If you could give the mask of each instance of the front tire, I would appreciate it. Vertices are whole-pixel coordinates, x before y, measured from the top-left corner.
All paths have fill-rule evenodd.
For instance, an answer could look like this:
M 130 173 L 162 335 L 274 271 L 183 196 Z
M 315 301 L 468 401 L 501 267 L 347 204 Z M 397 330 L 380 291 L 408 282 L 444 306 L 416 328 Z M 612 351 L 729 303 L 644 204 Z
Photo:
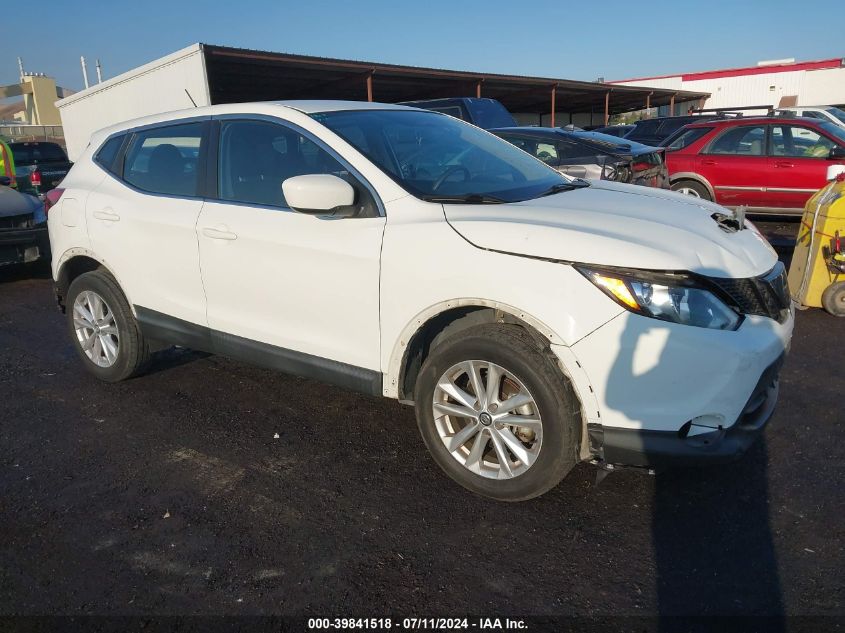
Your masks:
M 415 386 L 416 416 L 421 435 L 436 463 L 455 481 L 469 490 L 484 496 L 505 501 L 520 501 L 538 496 L 557 485 L 574 466 L 577 460 L 580 425 L 580 408 L 568 383 L 548 350 L 543 348 L 521 327 L 509 325 L 487 324 L 466 329 L 450 336 L 432 350 L 422 367 Z
M 150 356 L 150 351 L 126 299 L 114 278 L 102 269 L 81 274 L 70 285 L 67 296 L 67 325 L 72 342 L 86 369 L 96 377 L 106 382 L 118 382 L 138 374 L 145 368 Z

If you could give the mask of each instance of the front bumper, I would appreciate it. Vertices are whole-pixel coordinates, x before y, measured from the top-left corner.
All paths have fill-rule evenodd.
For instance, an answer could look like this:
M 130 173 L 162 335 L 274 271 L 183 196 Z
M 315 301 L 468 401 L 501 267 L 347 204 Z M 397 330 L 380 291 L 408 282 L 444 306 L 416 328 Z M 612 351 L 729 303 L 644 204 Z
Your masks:
M 764 316 L 748 315 L 737 331 L 720 331 L 662 322 L 625 312 L 572 346 L 571 351 L 589 383 L 589 390 L 579 389 L 588 419 L 589 454 L 605 463 L 652 467 L 729 460 L 743 453 L 763 430 L 774 409 L 778 394 L 777 377 L 791 339 L 794 317 L 791 310 L 782 324 Z
M 589 432 L 591 444 L 597 448 L 599 457 L 606 463 L 660 469 L 673 466 L 684 466 L 728 462 L 740 457 L 757 439 L 762 433 L 774 411 L 779 391 L 778 374 L 784 360 L 783 355 L 763 372 L 741 415 L 732 425 L 699 433 L 691 432 L 694 425 L 687 423 L 676 432 L 617 428 L 606 428 L 592 424 Z
M 46 225 L 41 225 L 33 228 L 23 229 L 0 230 L 0 266 L 11 264 L 27 263 L 50 258 L 50 253 L 48 231 Z

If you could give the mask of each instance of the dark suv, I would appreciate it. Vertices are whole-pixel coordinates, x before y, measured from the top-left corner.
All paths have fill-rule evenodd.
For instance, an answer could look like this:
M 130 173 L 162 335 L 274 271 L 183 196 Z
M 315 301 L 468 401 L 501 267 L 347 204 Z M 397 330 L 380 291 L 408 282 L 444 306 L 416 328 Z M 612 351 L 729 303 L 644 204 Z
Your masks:
M 646 145 L 656 146 L 671 135 L 688 124 L 704 122 L 723 117 L 718 115 L 687 115 L 683 116 L 675 116 L 659 117 L 637 121 L 633 130 L 626 134 L 624 138 Z

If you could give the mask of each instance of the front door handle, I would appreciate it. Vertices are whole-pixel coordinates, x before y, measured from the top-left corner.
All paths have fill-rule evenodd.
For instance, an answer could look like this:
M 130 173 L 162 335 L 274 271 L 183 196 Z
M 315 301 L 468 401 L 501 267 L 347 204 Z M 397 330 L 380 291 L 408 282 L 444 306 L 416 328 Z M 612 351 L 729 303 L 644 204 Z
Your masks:
M 701 162 L 702 165 L 715 165 L 717 164 L 715 160 L 711 159 L 703 159 Z
M 229 231 L 225 225 L 219 225 L 216 227 L 203 227 L 203 234 L 207 237 L 220 240 L 237 240 L 237 234 Z
M 790 168 L 794 167 L 794 163 L 786 161 L 776 161 L 775 163 L 775 167 L 780 168 Z
M 97 219 L 108 221 L 115 222 L 120 220 L 120 216 L 111 209 L 110 208 L 106 208 L 94 212 L 93 216 Z

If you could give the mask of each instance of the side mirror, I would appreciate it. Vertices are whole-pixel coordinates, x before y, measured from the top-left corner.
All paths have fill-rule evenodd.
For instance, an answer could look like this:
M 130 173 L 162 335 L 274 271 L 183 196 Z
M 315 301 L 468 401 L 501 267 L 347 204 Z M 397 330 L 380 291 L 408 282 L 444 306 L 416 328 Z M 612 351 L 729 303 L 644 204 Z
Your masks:
M 326 174 L 313 174 L 292 177 L 283 181 L 282 186 L 283 193 L 288 206 L 298 212 L 311 215 L 328 215 L 338 217 L 349 217 L 354 211 L 355 190 L 348 182 L 334 175 Z
M 0 185 L 8 187 L 12 186 L 11 185 L 11 178 L 7 176 L 0 176 Z
M 829 160 L 845 160 L 845 147 L 835 146 L 830 150 L 828 157 Z

